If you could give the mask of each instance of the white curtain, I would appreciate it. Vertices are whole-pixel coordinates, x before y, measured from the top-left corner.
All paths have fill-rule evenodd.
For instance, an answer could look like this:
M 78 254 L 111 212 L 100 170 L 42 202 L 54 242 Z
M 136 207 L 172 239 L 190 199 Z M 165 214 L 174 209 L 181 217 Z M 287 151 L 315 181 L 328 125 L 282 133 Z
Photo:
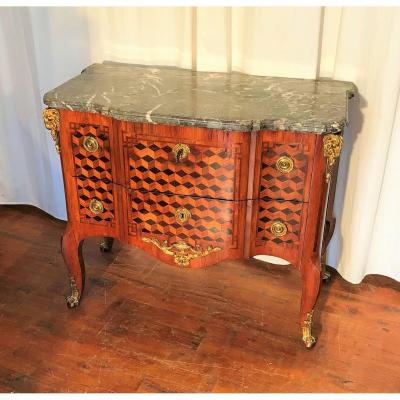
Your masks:
M 240 71 L 253 74 L 306 78 L 325 77 L 352 81 L 358 86 L 360 94 L 350 105 L 350 126 L 345 133 L 345 144 L 340 167 L 335 205 L 337 227 L 329 249 L 328 263 L 336 267 L 344 278 L 354 283 L 360 282 L 366 274 L 376 273 L 389 276 L 400 281 L 400 261 L 396 251 L 400 246 L 400 213 L 398 207 L 400 196 L 400 104 L 400 8 L 345 8 L 325 7 L 281 8 L 275 7 L 253 8 L 36 8 L 0 8 L 0 204 L 32 204 L 61 219 L 66 218 L 62 180 L 59 161 L 52 142 L 41 121 L 42 94 L 77 74 L 90 63 L 108 60 L 148 64 L 171 65 L 209 71 Z

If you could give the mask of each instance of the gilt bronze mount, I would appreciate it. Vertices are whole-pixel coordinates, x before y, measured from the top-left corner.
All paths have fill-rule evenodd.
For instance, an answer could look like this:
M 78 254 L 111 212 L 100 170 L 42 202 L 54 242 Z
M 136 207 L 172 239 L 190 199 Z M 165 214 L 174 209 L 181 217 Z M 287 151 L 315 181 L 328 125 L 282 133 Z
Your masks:
M 339 135 L 335 134 L 327 134 L 323 138 L 324 155 L 326 159 L 326 182 L 328 183 L 331 179 L 336 159 L 340 156 L 341 151 L 343 143 L 343 137 Z
M 177 265 L 181 267 L 185 267 L 189 266 L 191 260 L 197 258 L 206 256 L 211 253 L 222 250 L 219 246 L 215 247 L 211 246 L 211 245 L 204 249 L 201 248 L 201 246 L 197 245 L 193 247 L 189 245 L 183 241 L 179 241 L 171 245 L 166 241 L 160 243 L 158 239 L 143 237 L 142 240 L 146 243 L 150 243 L 154 245 L 158 248 L 164 253 L 174 257 L 174 261 Z
M 46 128 L 50 130 L 51 135 L 55 143 L 56 150 L 59 154 L 60 152 L 60 148 L 59 133 L 60 125 L 59 112 L 57 109 L 47 108 L 43 110 L 43 117 L 44 123 Z
M 70 277 L 70 287 L 71 293 L 66 298 L 67 305 L 69 308 L 73 308 L 78 306 L 79 304 L 79 292 L 74 278 L 72 277 Z
M 178 143 L 173 147 L 172 152 L 174 153 L 176 161 L 177 162 L 183 161 L 186 157 L 187 158 L 190 152 L 190 149 L 188 145 L 180 143 Z
M 302 328 L 302 339 L 304 343 L 307 348 L 311 348 L 315 345 L 316 341 L 316 339 L 312 334 L 312 321 L 314 309 L 312 311 L 308 313 L 306 319 L 303 323 Z

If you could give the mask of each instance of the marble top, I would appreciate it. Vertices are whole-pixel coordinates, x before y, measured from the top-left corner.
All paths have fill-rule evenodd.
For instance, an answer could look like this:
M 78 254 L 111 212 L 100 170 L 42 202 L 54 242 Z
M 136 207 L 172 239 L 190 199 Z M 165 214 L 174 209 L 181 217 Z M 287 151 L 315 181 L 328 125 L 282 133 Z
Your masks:
M 356 88 L 353 83 L 328 79 L 315 80 L 257 76 L 235 72 L 229 73 L 200 72 L 174 67 L 136 65 L 105 61 L 90 65 L 77 76 L 45 94 L 44 102 L 48 107 L 85 112 L 95 112 L 121 120 L 143 122 L 202 127 L 227 130 L 246 131 L 265 129 L 272 130 L 284 130 L 319 133 L 336 132 L 343 129 L 347 122 L 348 99 L 355 94 Z

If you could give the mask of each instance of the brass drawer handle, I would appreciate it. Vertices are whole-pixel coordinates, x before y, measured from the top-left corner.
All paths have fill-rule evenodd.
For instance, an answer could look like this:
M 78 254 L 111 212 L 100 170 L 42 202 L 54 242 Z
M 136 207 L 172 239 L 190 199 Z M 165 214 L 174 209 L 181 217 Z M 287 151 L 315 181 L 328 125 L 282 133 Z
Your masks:
M 280 156 L 282 157 L 279 157 L 275 164 L 278 171 L 279 171 L 282 173 L 288 173 L 292 171 L 294 166 L 294 164 L 293 160 L 289 157 L 285 156 Z
M 191 215 L 190 211 L 183 207 L 179 207 L 176 211 L 175 213 L 175 217 L 177 221 L 183 224 L 183 223 L 187 222 L 190 217 L 191 219 Z
M 89 208 L 93 213 L 97 215 L 97 214 L 101 214 L 104 210 L 104 208 L 102 202 L 96 199 L 93 199 L 90 201 Z
M 98 150 L 99 146 L 98 142 L 96 138 L 92 136 L 88 136 L 84 138 L 83 145 L 86 151 L 91 152 L 89 153 L 95 152 Z
M 281 237 L 287 234 L 287 226 L 281 221 L 276 221 L 271 225 L 270 229 L 271 233 L 276 237 Z
M 175 156 L 176 162 L 179 162 L 187 158 L 190 152 L 190 148 L 186 144 L 178 143 L 173 147 L 172 152 L 173 152 Z

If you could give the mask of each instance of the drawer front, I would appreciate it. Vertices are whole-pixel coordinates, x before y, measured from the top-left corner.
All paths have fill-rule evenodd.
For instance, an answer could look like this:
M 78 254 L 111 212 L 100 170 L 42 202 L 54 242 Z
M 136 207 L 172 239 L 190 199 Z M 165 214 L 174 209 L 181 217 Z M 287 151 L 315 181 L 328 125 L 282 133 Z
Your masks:
M 231 132 L 199 128 L 121 122 L 119 126 L 124 157 L 126 181 L 124 185 L 133 190 L 153 191 L 180 195 L 204 197 L 216 199 L 233 200 L 245 199 L 247 192 L 248 159 L 250 136 L 239 132 Z
M 251 237 L 251 248 L 250 252 L 252 256 L 259 254 L 270 255 L 283 258 L 293 264 L 297 263 L 299 257 L 307 211 L 307 203 L 303 203 L 291 201 L 264 199 L 253 200 L 252 226 L 253 226 Z
M 235 163 L 232 153 L 225 148 L 170 142 L 140 140 L 131 147 L 129 153 L 129 180 L 131 189 L 143 189 L 149 191 L 169 192 L 177 194 L 226 199 L 234 199 Z M 182 159 L 177 159 L 176 155 L 181 146 L 189 153 Z
M 83 178 L 96 179 L 101 179 L 109 182 L 113 180 L 112 171 L 110 140 L 110 130 L 109 126 L 102 124 L 93 124 L 82 122 L 70 122 L 69 127 L 72 144 L 72 149 L 73 155 L 75 176 Z
M 267 200 L 259 199 L 258 204 L 257 224 L 256 227 L 257 231 L 256 238 L 260 241 L 271 241 L 276 244 L 280 244 L 283 243 L 293 245 L 299 244 L 300 236 L 301 221 L 303 204 L 296 202 L 277 200 Z
M 238 211 L 237 202 L 194 197 L 135 191 L 130 191 L 128 205 L 128 217 L 129 235 L 138 235 L 142 238 L 156 238 L 161 241 L 166 240 L 170 242 L 184 241 L 187 245 L 194 246 L 199 245 L 210 246 L 237 247 L 237 240 L 234 225 L 235 215 Z
M 262 198 L 279 199 L 303 202 L 308 202 L 308 190 L 310 183 L 312 168 L 314 149 L 315 135 L 308 135 L 292 133 L 287 133 L 284 135 L 280 135 L 281 132 L 270 132 L 261 134 L 261 142 L 260 147 L 261 157 L 260 164 L 257 166 L 259 175 L 258 186 L 255 191 L 258 192 L 257 198 Z
M 76 183 L 78 202 L 79 218 L 81 223 L 86 223 L 111 227 L 115 227 L 114 194 L 114 185 L 109 182 L 86 179 L 76 178 Z

